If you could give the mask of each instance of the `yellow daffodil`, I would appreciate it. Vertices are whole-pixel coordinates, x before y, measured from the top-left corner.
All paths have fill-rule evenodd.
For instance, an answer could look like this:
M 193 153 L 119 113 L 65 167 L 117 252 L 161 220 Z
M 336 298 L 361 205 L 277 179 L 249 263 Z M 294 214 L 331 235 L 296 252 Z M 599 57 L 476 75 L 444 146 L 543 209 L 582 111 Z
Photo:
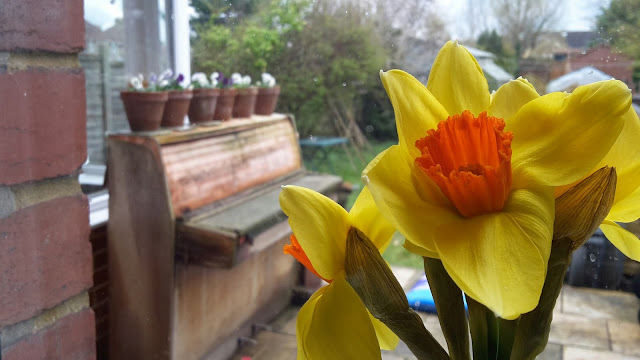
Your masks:
M 399 339 L 383 324 L 371 315 L 345 278 L 345 252 L 347 235 L 351 227 L 355 227 L 367 235 L 377 248 L 383 251 L 390 242 L 394 229 L 382 216 L 377 209 L 368 189 L 363 189 L 350 212 L 346 212 L 342 207 L 327 197 L 308 189 L 295 186 L 285 186 L 280 195 L 280 204 L 284 212 L 289 218 L 289 223 L 292 229 L 291 244 L 285 246 L 284 252 L 293 256 L 309 270 L 329 283 L 314 293 L 301 309 L 298 315 L 297 324 L 298 359 L 381 359 L 380 349 L 394 349 Z
M 448 42 L 440 51 L 434 63 L 426 87 L 410 75 L 397 69 L 380 74 L 395 111 L 399 142 L 377 156 L 362 174 L 381 212 L 406 238 L 405 247 L 414 253 L 440 259 L 452 278 L 463 291 L 504 318 L 512 319 L 535 308 L 544 282 L 551 245 L 554 214 L 554 188 L 575 182 L 590 172 L 609 151 L 623 128 L 631 100 L 630 90 L 620 81 L 605 81 L 577 88 L 572 94 L 556 93 L 540 96 L 525 79 L 510 81 L 491 96 L 481 69 L 471 54 L 457 43 Z

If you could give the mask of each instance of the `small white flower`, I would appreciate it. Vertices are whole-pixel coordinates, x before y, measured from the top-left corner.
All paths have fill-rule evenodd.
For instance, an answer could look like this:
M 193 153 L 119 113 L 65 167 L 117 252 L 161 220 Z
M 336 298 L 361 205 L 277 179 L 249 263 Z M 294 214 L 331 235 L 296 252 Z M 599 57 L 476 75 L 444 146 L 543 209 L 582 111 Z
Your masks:
M 234 85 L 235 84 L 242 85 L 242 75 L 236 72 L 237 73 L 232 73 L 230 77 Z
M 276 85 L 276 81 L 274 77 L 271 74 L 267 73 L 262 73 L 261 78 L 262 76 L 262 83 L 264 83 L 264 85 L 268 87 L 272 87 Z
M 164 79 L 160 81 L 158 85 L 160 87 L 164 87 L 169 85 L 169 80 L 165 79 Z
M 213 78 L 211 80 L 211 86 L 213 87 L 217 87 L 218 85 L 218 80 Z
M 217 80 L 219 79 L 220 74 L 218 72 L 214 72 L 210 75 L 211 81 L 212 83 L 216 82 L 217 84 Z
M 168 80 L 172 78 L 173 76 L 173 72 L 171 69 L 167 69 L 161 73 L 159 77 L 160 80 Z
M 142 90 L 143 88 L 143 83 L 141 79 L 137 77 L 133 77 L 132 79 L 131 77 L 130 83 L 131 87 L 132 87 L 136 90 Z
M 196 83 L 201 87 L 207 87 L 209 86 L 209 82 L 207 78 L 206 74 L 202 73 L 203 72 L 199 72 L 193 74 L 191 79 L 192 83 Z
M 249 86 L 251 83 L 251 77 L 247 75 L 246 75 L 242 77 L 242 85 Z

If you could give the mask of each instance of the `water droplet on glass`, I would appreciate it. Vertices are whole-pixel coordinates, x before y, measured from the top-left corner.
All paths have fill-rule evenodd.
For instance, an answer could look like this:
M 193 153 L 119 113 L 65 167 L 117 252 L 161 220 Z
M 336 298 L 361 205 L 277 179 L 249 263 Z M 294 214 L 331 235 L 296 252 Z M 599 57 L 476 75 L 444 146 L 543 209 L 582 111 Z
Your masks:
M 26 93 L 25 91 L 24 96 L 27 96 L 27 92 Z
M 315 82 L 317 82 L 317 77 L 314 77 L 313 80 Z
M 591 262 L 595 262 L 596 261 L 596 257 L 595 254 L 591 253 L 589 256 L 589 258 Z
M 344 87 L 346 87 L 347 83 L 346 85 L 346 82 L 343 82 L 342 85 Z

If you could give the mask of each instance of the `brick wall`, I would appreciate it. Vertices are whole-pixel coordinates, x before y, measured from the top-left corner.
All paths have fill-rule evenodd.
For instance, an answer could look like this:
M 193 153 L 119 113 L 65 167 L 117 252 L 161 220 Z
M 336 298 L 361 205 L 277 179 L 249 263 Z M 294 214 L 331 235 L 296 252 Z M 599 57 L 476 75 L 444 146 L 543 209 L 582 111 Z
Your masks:
M 78 53 L 84 46 L 83 0 L 3 0 L 0 6 L 0 141 L 0 359 L 95 359 L 95 322 L 87 291 L 92 284 L 92 257 L 89 239 L 88 204 L 77 181 L 77 171 L 86 158 L 86 116 L 85 77 L 78 61 Z

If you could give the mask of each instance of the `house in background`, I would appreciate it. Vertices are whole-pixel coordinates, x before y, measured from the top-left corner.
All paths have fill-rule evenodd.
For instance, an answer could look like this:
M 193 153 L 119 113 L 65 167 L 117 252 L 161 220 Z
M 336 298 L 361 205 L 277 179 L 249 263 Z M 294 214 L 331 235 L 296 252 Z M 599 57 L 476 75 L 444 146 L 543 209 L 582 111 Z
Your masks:
M 613 77 L 591 66 L 587 66 L 563 75 L 549 82 L 546 88 L 546 93 L 557 92 L 571 92 L 579 86 L 585 85 L 600 81 L 609 80 Z
M 635 85 L 632 78 L 633 68 L 633 60 L 620 53 L 613 50 L 606 44 L 592 46 L 599 36 L 597 32 L 553 32 L 541 35 L 536 47 L 526 52 L 520 63 L 520 75 L 530 80 L 538 88 L 544 88 L 551 80 L 580 69 L 589 66 L 624 82 L 635 92 Z

